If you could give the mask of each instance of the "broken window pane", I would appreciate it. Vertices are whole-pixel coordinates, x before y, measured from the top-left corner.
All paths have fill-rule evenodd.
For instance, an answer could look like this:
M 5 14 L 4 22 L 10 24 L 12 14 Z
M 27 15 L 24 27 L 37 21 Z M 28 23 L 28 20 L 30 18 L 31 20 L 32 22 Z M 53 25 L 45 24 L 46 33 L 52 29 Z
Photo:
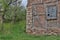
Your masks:
M 46 12 L 47 19 L 56 19 L 57 17 L 57 11 L 56 6 L 48 6 Z

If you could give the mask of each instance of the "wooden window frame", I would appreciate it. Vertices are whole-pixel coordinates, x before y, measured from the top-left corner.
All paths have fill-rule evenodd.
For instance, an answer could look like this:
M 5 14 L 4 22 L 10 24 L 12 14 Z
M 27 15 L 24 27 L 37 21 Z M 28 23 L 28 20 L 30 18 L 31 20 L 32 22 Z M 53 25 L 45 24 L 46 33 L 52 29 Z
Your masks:
M 57 6 L 55 5 L 48 5 L 46 9 L 46 15 L 46 19 L 50 20 L 57 19 Z M 54 16 L 49 18 L 47 15 L 47 14 L 51 14 L 49 13 L 48 13 L 47 9 L 48 11 L 48 7 L 56 7 L 56 11 L 55 16 L 56 14 L 55 18 Z

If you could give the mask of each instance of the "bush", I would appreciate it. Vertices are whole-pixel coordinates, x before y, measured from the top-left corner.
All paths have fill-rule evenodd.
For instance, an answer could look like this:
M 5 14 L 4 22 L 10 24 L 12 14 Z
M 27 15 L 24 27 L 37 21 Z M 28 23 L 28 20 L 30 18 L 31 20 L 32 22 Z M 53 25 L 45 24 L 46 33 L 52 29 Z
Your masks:
M 4 17 L 6 22 L 11 21 L 12 21 L 12 19 L 14 16 L 14 14 L 16 18 L 15 21 L 19 21 L 24 20 L 26 19 L 25 15 L 26 17 L 26 9 L 23 9 L 19 7 L 18 6 L 16 12 L 15 9 L 16 8 L 10 7 L 5 13 Z M 15 15 L 15 13 L 16 13 L 16 14 Z

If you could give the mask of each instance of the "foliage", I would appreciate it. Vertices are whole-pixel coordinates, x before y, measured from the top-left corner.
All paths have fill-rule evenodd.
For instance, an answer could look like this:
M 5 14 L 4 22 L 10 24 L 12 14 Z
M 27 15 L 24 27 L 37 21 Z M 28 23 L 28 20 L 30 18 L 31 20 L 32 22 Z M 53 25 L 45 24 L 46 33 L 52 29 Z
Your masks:
M 4 25 L 3 27 L 4 21 L 6 23 L 7 22 L 16 23 L 18 21 L 25 20 L 25 13 L 26 13 L 25 9 L 21 10 L 22 8 L 22 6 L 17 6 L 17 0 L 14 1 L 10 0 L 2 0 L 1 2 L 0 0 L 1 4 L 0 6 L 2 7 L 0 9 L 3 9 L 3 11 L 0 10 L 2 13 L 0 21 L 1 19 L 0 24 L 1 28 L 0 26 L 0 31 L 3 32 L 4 30 Z M 13 3 L 14 3 L 14 6 L 10 5 Z M 21 3 L 21 2 L 20 1 L 20 3 Z
M 4 12 L 3 16 L 4 14 L 4 20 L 5 22 L 12 21 L 12 20 L 15 16 L 15 20 L 14 18 L 13 22 L 14 20 L 19 21 L 24 19 L 25 21 L 25 17 L 26 11 L 24 7 L 23 9 L 23 7 L 18 5 L 17 7 L 16 4 L 17 6 L 16 2 L 14 7 L 12 4 L 11 6 L 11 4 L 15 2 L 16 1 L 14 0 L 2 0 L 1 3 L 2 1 L 2 6 L 4 10 L 3 14 Z M 21 5 L 21 0 L 20 3 Z M 9 4 L 10 4 L 10 5 L 9 5 Z
M 15 10 L 14 12 L 15 8 L 10 7 L 10 9 L 6 11 L 4 18 L 5 18 L 5 21 L 9 21 L 10 20 L 11 21 L 13 16 L 15 15 L 16 12 L 16 19 L 15 18 L 16 21 L 25 20 L 26 12 L 26 10 L 24 9 L 21 10 L 21 7 L 17 7 L 17 9 L 15 13 Z

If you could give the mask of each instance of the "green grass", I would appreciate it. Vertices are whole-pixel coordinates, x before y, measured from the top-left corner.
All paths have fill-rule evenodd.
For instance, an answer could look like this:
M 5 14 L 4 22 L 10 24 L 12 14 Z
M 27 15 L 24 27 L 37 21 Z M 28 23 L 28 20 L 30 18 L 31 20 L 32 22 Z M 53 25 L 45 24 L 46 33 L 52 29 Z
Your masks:
M 31 35 L 26 33 L 25 30 L 25 21 L 20 21 L 22 22 L 18 22 L 14 24 L 8 23 L 4 23 L 3 27 L 4 25 L 4 29 L 2 33 L 0 31 L 0 40 L 60 40 L 60 36 L 47 36 L 49 35 L 41 36 Z

